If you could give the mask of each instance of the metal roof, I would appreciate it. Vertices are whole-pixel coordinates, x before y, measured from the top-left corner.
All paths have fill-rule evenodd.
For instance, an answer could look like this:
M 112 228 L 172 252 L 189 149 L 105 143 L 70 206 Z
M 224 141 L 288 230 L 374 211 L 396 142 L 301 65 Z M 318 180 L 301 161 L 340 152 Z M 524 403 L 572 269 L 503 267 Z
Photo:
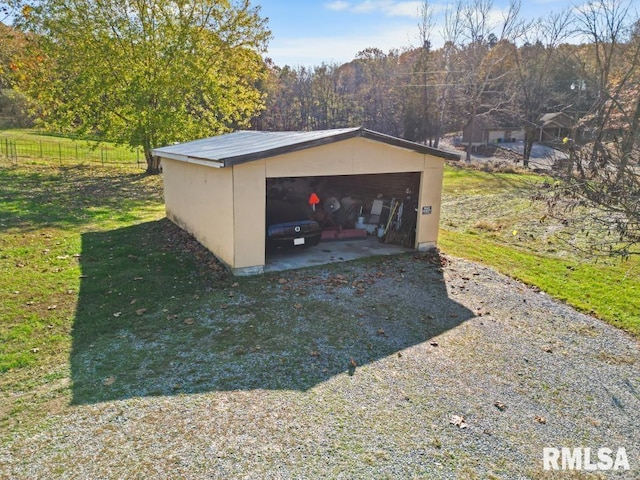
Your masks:
M 302 132 L 288 131 L 276 132 L 250 131 L 246 130 L 154 149 L 152 153 L 156 156 L 182 161 L 220 167 L 224 167 L 327 144 L 355 137 L 363 137 L 399 147 L 452 160 L 459 160 L 460 156 L 454 153 L 450 153 L 398 138 L 371 131 L 361 127 Z

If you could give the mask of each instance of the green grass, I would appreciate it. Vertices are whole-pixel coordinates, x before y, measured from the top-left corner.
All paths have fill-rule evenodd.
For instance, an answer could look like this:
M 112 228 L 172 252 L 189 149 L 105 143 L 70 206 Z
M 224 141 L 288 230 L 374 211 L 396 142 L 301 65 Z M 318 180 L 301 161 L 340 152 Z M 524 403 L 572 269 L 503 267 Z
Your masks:
M 351 301 L 348 311 L 337 310 L 328 302 L 310 298 L 302 287 L 278 284 L 279 275 L 235 280 L 207 251 L 165 218 L 160 176 L 147 176 L 136 171 L 86 166 L 64 168 L 29 165 L 0 169 L 0 291 L 4 299 L 0 307 L 0 392 L 8 401 L 0 403 L 0 427 L 37 422 L 43 411 L 51 415 L 59 405 L 92 403 L 143 395 L 167 395 L 223 389 L 248 388 L 247 381 L 263 387 L 304 390 L 346 370 L 356 345 L 365 349 L 357 354 L 358 364 L 379 359 L 440 332 L 425 330 L 421 304 L 408 306 L 400 320 L 395 344 L 377 333 L 397 314 L 387 299 Z M 327 289 L 351 291 L 358 274 L 350 265 L 335 265 L 325 280 L 304 271 L 286 274 L 296 285 L 321 282 Z M 450 316 L 436 326 L 444 328 L 471 315 L 451 302 Z M 447 297 L 443 282 L 426 278 L 439 288 L 432 291 Z M 378 266 L 370 259 L 372 268 L 392 273 L 393 266 Z M 251 370 L 251 381 L 238 373 Z M 311 354 L 318 350 L 324 352 L 321 359 Z M 367 286 L 375 277 L 360 279 Z M 356 313 L 367 311 L 366 319 Z
M 640 261 L 636 255 L 627 261 L 599 260 L 583 258 L 563 240 L 563 226 L 546 218 L 545 206 L 530 200 L 533 186 L 541 181 L 541 177 L 531 175 L 493 174 L 448 167 L 445 177 L 442 226 L 438 244 L 445 253 L 480 262 L 493 267 L 501 272 L 534 286 L 582 311 L 593 314 L 606 321 L 635 335 L 640 335 Z
M 446 194 L 454 196 L 479 194 L 482 195 L 522 189 L 533 183 L 539 182 L 542 177 L 535 175 L 525 175 L 509 173 L 489 173 L 465 168 L 451 167 L 445 168 L 444 179 Z
M 0 131 L 0 159 L 6 162 L 20 163 L 31 162 L 55 162 L 59 165 L 67 165 L 81 163 L 123 164 L 144 166 L 145 161 L 142 152 L 108 142 L 98 143 L 89 139 L 77 138 L 43 132 L 33 129 L 11 129 Z

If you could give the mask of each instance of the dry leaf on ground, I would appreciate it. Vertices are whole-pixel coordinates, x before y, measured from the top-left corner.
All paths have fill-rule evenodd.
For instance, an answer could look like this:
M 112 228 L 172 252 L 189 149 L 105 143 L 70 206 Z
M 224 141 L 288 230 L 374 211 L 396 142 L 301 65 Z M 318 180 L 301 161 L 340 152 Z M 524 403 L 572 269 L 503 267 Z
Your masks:
M 458 415 L 452 415 L 450 418 L 449 423 L 458 427 L 461 429 L 467 428 L 468 426 L 465 421 L 465 420 L 464 416 Z

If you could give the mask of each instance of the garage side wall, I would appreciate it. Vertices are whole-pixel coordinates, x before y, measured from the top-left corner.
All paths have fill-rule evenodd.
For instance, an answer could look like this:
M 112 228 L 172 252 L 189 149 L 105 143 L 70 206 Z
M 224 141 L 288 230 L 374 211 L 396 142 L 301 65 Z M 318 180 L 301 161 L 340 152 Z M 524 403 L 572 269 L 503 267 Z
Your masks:
M 228 168 L 214 168 L 162 158 L 166 214 L 169 219 L 188 232 L 226 264 L 232 267 L 234 262 L 233 181 L 232 170 Z

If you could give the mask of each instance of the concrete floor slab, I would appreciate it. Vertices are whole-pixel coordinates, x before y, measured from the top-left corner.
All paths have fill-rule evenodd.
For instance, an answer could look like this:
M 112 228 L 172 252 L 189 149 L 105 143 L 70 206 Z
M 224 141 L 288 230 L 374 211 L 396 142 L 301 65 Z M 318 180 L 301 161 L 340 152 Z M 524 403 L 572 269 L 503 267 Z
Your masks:
M 267 254 L 264 269 L 264 273 L 281 271 L 347 261 L 377 255 L 391 255 L 415 251 L 398 245 L 385 244 L 378 241 L 377 237 L 370 236 L 364 239 L 329 241 L 323 241 L 319 245 L 305 249 L 293 250 L 281 250 Z

